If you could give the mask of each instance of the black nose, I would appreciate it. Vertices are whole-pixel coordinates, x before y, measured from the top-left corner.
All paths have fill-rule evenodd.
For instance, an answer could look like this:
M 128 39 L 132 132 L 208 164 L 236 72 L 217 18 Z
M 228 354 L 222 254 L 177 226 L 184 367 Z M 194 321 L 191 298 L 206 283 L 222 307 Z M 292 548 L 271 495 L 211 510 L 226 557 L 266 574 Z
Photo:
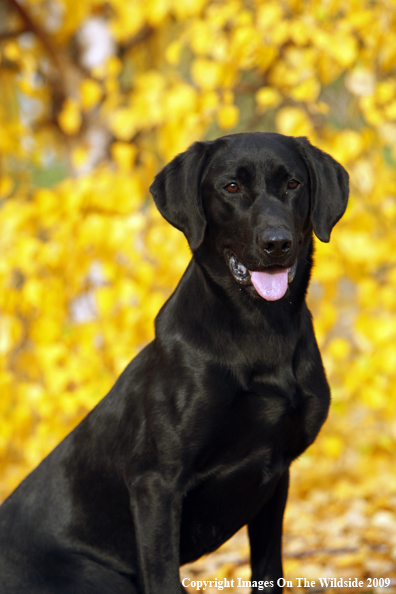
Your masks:
M 259 239 L 259 243 L 261 247 L 266 253 L 272 257 L 280 257 L 286 255 L 290 250 L 293 244 L 293 239 L 291 233 L 288 229 L 282 227 L 278 229 L 268 228 L 262 233 Z

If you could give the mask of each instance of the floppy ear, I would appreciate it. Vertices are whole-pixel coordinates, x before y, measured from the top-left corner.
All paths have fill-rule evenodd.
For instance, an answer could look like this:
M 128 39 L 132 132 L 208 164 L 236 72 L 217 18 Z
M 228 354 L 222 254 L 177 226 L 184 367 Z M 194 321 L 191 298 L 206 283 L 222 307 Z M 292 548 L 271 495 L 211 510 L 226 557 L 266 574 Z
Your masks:
M 203 240 L 206 226 L 206 220 L 202 206 L 200 184 L 206 160 L 208 142 L 196 142 L 186 151 L 180 154 L 161 170 L 150 187 L 150 191 L 157 207 L 164 218 L 170 223 L 185 234 L 192 251 L 196 250 L 201 244 Z
M 315 234 L 322 242 L 328 242 L 330 239 L 330 234 L 333 227 L 344 213 L 347 205 L 349 190 L 349 178 L 348 174 L 344 168 L 328 154 L 311 145 L 307 139 L 303 137 L 296 138 L 300 148 L 300 152 L 306 163 L 309 170 L 311 186 L 311 220 Z

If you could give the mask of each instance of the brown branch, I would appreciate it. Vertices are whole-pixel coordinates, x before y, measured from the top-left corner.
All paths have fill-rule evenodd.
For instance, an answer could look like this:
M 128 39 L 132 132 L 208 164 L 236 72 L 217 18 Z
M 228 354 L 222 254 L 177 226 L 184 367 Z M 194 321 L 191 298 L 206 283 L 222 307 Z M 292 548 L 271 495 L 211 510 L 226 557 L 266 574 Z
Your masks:
M 44 46 L 54 62 L 57 64 L 58 68 L 62 66 L 58 50 L 57 49 L 52 42 L 52 41 L 45 31 L 42 30 L 33 20 L 28 13 L 25 8 L 21 6 L 17 0 L 9 0 L 11 5 L 19 15 L 25 25 L 26 29 L 34 33 Z
M 145 41 L 152 35 L 154 31 L 153 27 L 147 25 L 144 27 L 129 40 L 125 44 L 121 46 L 121 50 L 123 54 Z
M 26 27 L 16 31 L 12 31 L 0 33 L 0 42 L 17 37 L 22 34 L 27 32 L 30 30 Z
M 63 51 L 59 49 L 48 34 L 32 18 L 26 9 L 16 0 L 9 0 L 10 4 L 19 15 L 25 26 L 25 30 L 31 32 L 37 37 L 44 47 L 52 62 L 55 67 L 56 72 L 55 76 L 56 80 L 52 81 L 52 87 L 56 84 L 58 92 L 60 87 L 62 96 L 72 95 L 77 86 L 75 81 L 81 78 L 82 72 L 74 65 Z

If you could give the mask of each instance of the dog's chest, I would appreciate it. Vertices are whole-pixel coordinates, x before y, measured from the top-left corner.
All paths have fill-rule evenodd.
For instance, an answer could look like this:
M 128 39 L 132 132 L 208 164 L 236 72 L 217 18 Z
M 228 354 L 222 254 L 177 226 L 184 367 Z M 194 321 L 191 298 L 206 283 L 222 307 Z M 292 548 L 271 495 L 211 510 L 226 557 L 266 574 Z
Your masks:
M 290 368 L 280 369 L 280 373 L 251 374 L 248 381 L 241 382 L 229 375 L 216 374 L 217 382 L 211 381 L 211 385 L 217 387 L 212 393 L 209 403 L 195 411 L 193 424 L 190 435 L 197 435 L 194 466 L 199 475 L 206 474 L 222 474 L 229 471 L 234 472 L 238 466 L 244 467 L 254 460 L 264 473 L 272 474 L 272 466 L 279 463 L 288 464 L 305 449 L 319 429 L 323 418 L 311 419 L 308 428 L 307 419 L 315 408 L 312 396 L 308 396 L 297 382 Z
M 215 549 L 253 518 L 271 494 L 274 484 L 289 465 L 308 445 L 305 426 L 306 406 L 304 398 L 298 394 L 299 388 L 295 386 L 296 393 L 294 398 L 287 397 L 283 391 L 268 384 L 259 392 L 241 392 L 235 396 L 233 403 L 218 416 L 205 446 L 200 451 L 195 464 L 196 482 L 187 494 L 183 505 L 182 524 L 182 539 L 183 563 L 198 557 Z

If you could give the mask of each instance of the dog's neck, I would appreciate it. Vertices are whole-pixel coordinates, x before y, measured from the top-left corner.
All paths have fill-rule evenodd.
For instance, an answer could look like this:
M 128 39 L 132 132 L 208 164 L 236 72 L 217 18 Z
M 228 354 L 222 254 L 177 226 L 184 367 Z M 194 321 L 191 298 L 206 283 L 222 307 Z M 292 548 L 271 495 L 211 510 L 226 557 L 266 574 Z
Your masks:
M 278 301 L 272 302 L 266 301 L 259 296 L 255 297 L 235 281 L 225 261 L 218 253 L 208 258 L 207 245 L 195 253 L 178 286 L 160 311 L 155 322 L 157 336 L 176 336 L 180 342 L 184 341 L 187 327 L 189 334 L 194 335 L 194 340 L 203 340 L 207 334 L 213 337 L 213 327 L 216 326 L 216 332 L 222 336 L 222 344 L 231 347 L 234 337 L 238 336 L 239 348 L 243 348 L 244 336 L 248 342 L 256 341 L 257 347 L 262 340 L 278 340 L 282 343 L 286 338 L 293 343 L 292 336 L 298 334 L 302 315 L 307 313 L 307 307 L 305 303 L 305 296 L 309 281 L 312 262 L 313 244 L 312 237 L 308 236 L 299 254 L 296 276 L 284 297 Z

